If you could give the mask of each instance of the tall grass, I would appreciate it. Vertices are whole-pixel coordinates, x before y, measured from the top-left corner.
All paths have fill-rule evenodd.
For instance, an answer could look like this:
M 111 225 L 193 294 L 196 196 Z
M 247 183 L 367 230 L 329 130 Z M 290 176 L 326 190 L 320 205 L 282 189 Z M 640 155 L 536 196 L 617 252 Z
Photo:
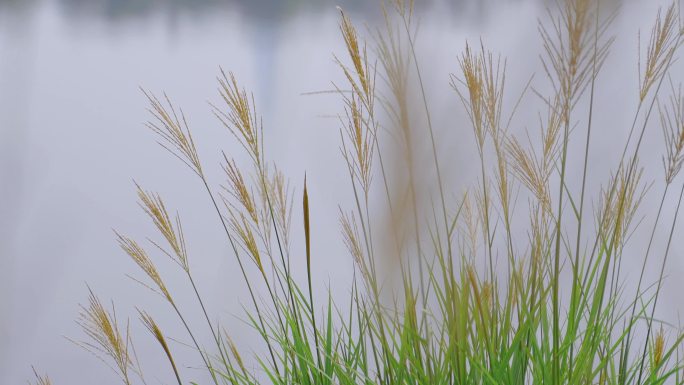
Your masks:
M 251 298 L 246 315 L 266 353 L 253 358 L 235 343 L 210 314 L 191 267 L 195 262 L 186 246 L 181 217 L 170 215 L 161 195 L 137 186 L 141 208 L 159 232 L 145 245 L 117 232 L 119 245 L 148 278 L 146 285 L 162 295 L 187 333 L 199 361 L 213 384 L 684 384 L 681 350 L 682 332 L 654 319 L 677 224 L 684 185 L 678 176 L 684 162 L 684 100 L 671 68 L 684 33 L 675 4 L 657 14 L 639 65 L 638 94 L 631 127 L 606 129 L 629 132 L 613 172 L 601 187 L 589 184 L 595 115 L 606 110 L 595 102 L 599 78 L 614 39 L 606 34 L 614 15 L 603 16 L 597 0 L 565 0 L 539 24 L 545 80 L 511 93 L 506 87 L 506 59 L 488 50 L 483 42 L 468 44 L 456 63 L 451 79 L 455 103 L 462 104 L 470 125 L 479 162 L 477 182 L 460 197 L 448 188 L 430 103 L 421 77 L 424 66 L 416 52 L 416 26 L 412 2 L 397 0 L 382 4 L 385 25 L 369 32 L 368 43 L 342 10 L 339 27 L 347 51 L 335 57 L 346 82 L 335 86 L 342 106 L 339 118 L 340 150 L 347 169 L 352 206 L 340 208 L 341 235 L 356 268 L 347 300 L 336 304 L 329 293 L 314 295 L 312 265 L 321 252 L 311 249 L 312 215 L 305 177 L 300 195 L 265 153 L 263 128 L 252 96 L 240 86 L 233 74 L 222 71 L 218 78 L 221 103 L 210 108 L 250 159 L 246 168 L 223 153 L 224 180 L 219 184 L 208 178 L 184 114 L 165 94 L 162 99 L 146 91 L 151 119 L 147 126 L 158 134 L 161 145 L 185 165 L 203 190 L 229 245 Z M 79 319 L 87 338 L 81 345 L 107 362 L 125 384 L 145 383 L 128 328 L 92 294 Z M 168 256 L 186 276 L 207 325 L 192 325 L 154 264 L 158 255 Z M 169 364 L 168 380 L 187 385 L 195 374 L 174 358 L 174 345 L 149 313 L 139 309 L 140 318 Z M 663 172 L 649 190 L 639 160 L 644 157 L 642 141 L 658 123 L 664 132 Z M 429 174 L 416 158 L 418 136 L 428 138 L 435 195 L 427 205 L 418 173 Z M 537 106 L 542 102 L 538 133 L 515 134 L 510 126 L 516 111 Z M 642 255 L 642 266 L 633 293 L 626 290 L 625 253 Z M 658 211 L 639 226 L 641 200 L 651 194 L 661 194 Z M 399 285 L 390 286 L 380 263 L 383 259 L 396 262 Z M 386 156 L 398 149 L 403 176 L 395 178 Z M 667 197 L 674 194 L 678 202 L 671 220 L 662 214 Z M 655 262 L 660 264 L 658 280 L 647 283 L 644 271 Z M 648 247 L 628 243 L 635 231 L 646 232 Z M 664 247 L 652 247 L 663 228 L 669 236 Z M 304 239 L 292 239 L 292 226 L 302 226 Z M 294 269 L 306 268 L 306 282 L 296 281 Z M 580 165 L 580 179 L 571 178 L 569 164 Z M 387 212 L 390 225 L 382 227 L 376 212 Z M 295 243 L 303 244 L 304 255 L 290 251 Z M 419 106 L 411 105 L 411 90 L 417 90 Z M 259 371 L 249 370 L 245 360 L 256 361 Z M 207 332 L 211 341 L 196 339 Z M 570 151 L 581 143 L 582 152 Z

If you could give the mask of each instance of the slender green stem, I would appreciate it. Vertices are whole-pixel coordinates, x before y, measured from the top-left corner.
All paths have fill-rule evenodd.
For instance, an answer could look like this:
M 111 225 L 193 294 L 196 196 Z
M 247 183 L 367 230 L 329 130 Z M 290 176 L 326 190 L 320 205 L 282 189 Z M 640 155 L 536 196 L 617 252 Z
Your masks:
M 226 222 L 221 212 L 205 177 L 201 175 L 201 179 L 208 194 L 212 202 L 214 208 L 220 220 L 226 235 L 232 248 L 248 290 L 258 318 L 264 333 L 266 329 L 261 312 L 257 303 L 255 295 L 244 268 L 242 261 L 239 256 L 237 248 L 231 235 Z M 263 338 L 267 344 L 270 356 L 277 374 L 280 375 L 279 369 L 271 343 L 267 336 L 265 334 L 261 333 Z
M 210 361 L 205 355 L 204 351 L 200 348 L 199 344 L 182 314 L 176 304 L 170 301 L 172 307 L 178 316 L 192 340 L 205 365 L 209 371 L 214 383 L 218 385 L 218 381 L 214 370 L 211 365 Z
M 657 281 L 657 286 L 650 315 L 647 319 L 648 326 L 641 359 L 638 379 L 636 384 L 640 384 L 643 372 L 645 359 L 650 340 L 650 336 L 652 329 L 653 318 L 654 316 L 657 303 L 662 286 L 664 276 L 664 272 L 670 249 L 679 213 L 680 208 L 684 194 L 684 182 L 680 191 L 680 192 L 672 223 L 666 248 L 662 263 L 659 277 Z

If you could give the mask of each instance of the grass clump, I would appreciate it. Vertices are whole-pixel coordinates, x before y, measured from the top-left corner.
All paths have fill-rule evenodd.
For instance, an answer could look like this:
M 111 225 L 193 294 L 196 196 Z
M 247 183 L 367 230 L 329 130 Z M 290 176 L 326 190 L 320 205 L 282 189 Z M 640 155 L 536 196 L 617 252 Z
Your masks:
M 208 348 L 194 337 L 199 326 L 189 324 L 144 246 L 117 232 L 121 247 L 141 269 L 177 315 L 212 383 L 218 384 L 636 384 L 684 383 L 681 355 L 682 332 L 654 319 L 684 189 L 679 173 L 684 159 L 684 102 L 670 70 L 684 34 L 675 4 L 656 16 L 639 75 L 637 106 L 620 158 L 603 186 L 591 189 L 588 181 L 594 117 L 603 110 L 595 101 L 597 82 L 614 39 L 607 35 L 612 17 L 602 18 L 597 0 L 565 0 L 549 13 L 549 22 L 539 22 L 542 49 L 541 61 L 547 89 L 529 81 L 511 106 L 507 104 L 506 59 L 489 51 L 484 43 L 468 44 L 456 63 L 450 83 L 465 111 L 473 135 L 479 162 L 478 181 L 460 197 L 448 188 L 438 152 L 437 140 L 416 50 L 416 32 L 412 2 L 383 2 L 384 24 L 367 44 L 347 15 L 341 12 L 340 31 L 347 50 L 346 57 L 335 57 L 346 83 L 335 85 L 343 109 L 339 116 L 340 147 L 353 199 L 351 207 L 340 207 L 341 236 L 356 267 L 347 301 L 335 304 L 331 294 L 315 296 L 311 269 L 320 253 L 311 248 L 313 220 L 305 177 L 301 197 L 297 197 L 285 176 L 265 157 L 263 128 L 252 96 L 241 87 L 233 74 L 221 71 L 218 81 L 222 104 L 210 107 L 249 158 L 249 167 L 241 167 L 224 152 L 222 166 L 226 177 L 219 189 L 208 179 L 184 115 L 165 95 L 163 100 L 146 91 L 152 117 L 148 125 L 159 136 L 161 145 L 183 162 L 201 185 L 230 246 L 252 300 L 246 314 L 267 353 L 254 359 L 260 370 L 247 369 L 245 354 L 210 316 L 194 278 L 179 215 L 172 217 L 160 195 L 137 187 L 141 206 L 165 242 L 150 241 L 150 246 L 173 260 L 186 275 L 212 338 Z M 90 306 L 83 309 L 82 326 L 90 342 L 82 343 L 111 365 L 126 384 L 144 380 L 127 333 L 91 292 Z M 641 143 L 650 126 L 659 122 L 665 135 L 664 172 L 648 190 L 639 160 L 644 156 Z M 140 310 L 140 318 L 159 345 L 178 384 L 192 383 L 192 374 L 176 361 L 169 341 L 149 313 Z M 419 175 L 427 171 L 416 161 L 416 137 L 429 137 L 435 196 L 424 197 Z M 538 135 L 514 133 L 511 127 L 515 111 L 538 106 L 530 100 L 541 102 Z M 644 278 L 658 230 L 664 226 L 670 236 L 659 258 L 660 276 L 648 286 Z M 640 202 L 655 189 L 662 193 L 652 227 L 638 226 Z M 624 256 L 641 255 L 643 264 L 633 293 L 627 290 Z M 396 182 L 385 156 L 397 147 L 404 176 Z M 674 217 L 663 225 L 663 207 L 672 189 L 679 189 Z M 385 259 L 396 262 L 396 286 L 391 286 L 379 263 Z M 646 249 L 629 244 L 631 233 L 645 230 L 650 237 Z M 304 239 L 291 239 L 292 214 L 302 218 Z M 293 270 L 305 263 L 307 283 L 297 281 Z M 580 178 L 572 181 L 569 165 L 580 165 Z M 388 213 L 389 226 L 383 229 L 376 212 Z M 418 90 L 418 112 L 410 102 L 413 89 Z M 304 255 L 291 251 L 294 242 L 303 244 Z M 248 275 L 247 263 L 254 263 L 259 274 Z M 582 143 L 580 153 L 571 152 L 573 143 Z M 388 232 L 387 241 L 377 233 Z

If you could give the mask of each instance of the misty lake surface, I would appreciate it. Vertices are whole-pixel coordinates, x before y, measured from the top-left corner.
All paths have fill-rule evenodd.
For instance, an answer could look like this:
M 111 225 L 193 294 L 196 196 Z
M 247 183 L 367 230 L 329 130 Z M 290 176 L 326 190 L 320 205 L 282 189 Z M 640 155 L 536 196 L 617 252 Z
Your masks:
M 151 309 L 169 335 L 183 335 L 178 323 L 159 298 L 125 275 L 142 278 L 134 264 L 117 248 L 112 228 L 140 239 L 155 233 L 136 203 L 134 180 L 147 189 L 160 192 L 182 217 L 193 267 L 213 313 L 247 352 L 255 334 L 245 324 L 242 307 L 247 297 L 216 217 L 190 172 L 156 144 L 156 137 L 143 125 L 150 117 L 141 87 L 158 95 L 165 93 L 184 111 L 215 185 L 221 184 L 220 151 L 244 161 L 241 150 L 213 115 L 209 103 L 220 103 L 216 80 L 221 68 L 232 73 L 252 92 L 263 121 L 268 156 L 291 178 L 297 214 L 302 181 L 306 170 L 314 220 L 315 286 L 345 293 L 353 266 L 338 234 L 337 205 L 350 199 L 338 146 L 340 98 L 328 92 L 344 81 L 333 55 L 346 57 L 338 26 L 340 5 L 364 31 L 373 31 L 383 19 L 375 2 L 358 0 L 217 1 L 107 0 L 0 0 L 0 384 L 21 384 L 31 377 L 31 365 L 52 376 L 56 384 L 118 383 L 112 371 L 72 342 L 84 336 L 74 321 L 87 297 L 87 284 L 106 302 L 115 301 L 121 321 L 129 317 L 143 365 L 162 381 L 168 380 L 165 361 L 145 358 L 158 356 L 157 348 L 136 319 L 135 306 Z M 467 40 L 477 42 L 481 35 L 489 48 L 509 58 L 508 86 L 513 94 L 520 92 L 533 73 L 543 83 L 539 62 L 541 41 L 537 33 L 537 18 L 545 15 L 542 0 L 442 1 L 416 2 L 420 26 L 417 44 L 436 125 L 443 128 L 445 137 L 438 147 L 451 181 L 472 180 L 473 141 L 467 126 L 459 100 L 449 85 L 449 74 L 459 71 L 457 59 Z M 647 30 L 660 2 L 626 0 L 614 23 L 616 54 L 607 60 L 603 81 L 628 93 L 606 88 L 596 95 L 606 112 L 597 122 L 595 187 L 605 179 L 615 155 L 612 129 L 622 134 L 631 121 L 620 109 L 635 105 L 638 29 Z M 684 306 L 677 292 L 683 288 L 674 279 L 663 296 L 662 316 L 673 320 Z M 683 245 L 673 245 L 669 275 L 684 274 Z M 661 153 L 660 131 L 656 127 L 644 144 L 656 154 Z M 170 263 L 160 268 L 185 291 L 184 281 Z M 661 172 L 659 155 L 644 160 L 654 173 Z M 178 345 L 179 354 L 199 366 L 190 350 Z M 299 222 L 295 221 L 294 237 L 300 236 Z M 527 126 L 524 116 L 518 124 L 520 131 Z M 655 204 L 647 200 L 645 213 Z M 673 71 L 683 71 L 681 60 Z

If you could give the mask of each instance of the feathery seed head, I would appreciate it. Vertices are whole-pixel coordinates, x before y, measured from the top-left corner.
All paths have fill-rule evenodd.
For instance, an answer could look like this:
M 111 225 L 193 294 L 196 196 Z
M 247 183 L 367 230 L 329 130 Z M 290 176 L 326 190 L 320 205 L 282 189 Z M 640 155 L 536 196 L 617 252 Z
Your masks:
M 512 161 L 511 165 L 514 173 L 518 178 L 535 196 L 544 210 L 551 210 L 551 200 L 548 185 L 548 180 L 551 170 L 544 167 L 545 166 L 536 160 L 533 152 L 525 150 L 516 138 L 511 138 L 506 144 L 508 153 Z
M 461 226 L 462 231 L 458 232 L 463 235 L 462 244 L 467 245 L 468 250 L 463 250 L 463 255 L 476 255 L 479 237 L 479 224 L 480 226 L 479 218 L 475 213 L 473 206 L 471 195 L 464 196 L 463 210 L 463 214 L 460 218 Z
M 646 54 L 646 61 L 643 76 L 640 80 L 640 100 L 643 101 L 646 97 L 653 84 L 664 75 L 668 68 L 681 39 L 681 35 L 678 17 L 676 7 L 676 2 L 673 2 L 668 8 L 663 19 L 661 10 L 659 10 L 651 32 Z
M 231 226 L 237 234 L 243 245 L 254 261 L 262 274 L 265 278 L 265 271 L 262 264 L 260 252 L 251 226 L 244 215 L 245 214 L 239 213 L 240 218 L 238 219 L 234 214 L 231 218 Z
M 238 202 L 251 218 L 255 224 L 259 224 L 259 220 L 255 203 L 252 195 L 247 186 L 240 170 L 237 166 L 234 160 L 230 161 L 227 161 L 223 168 L 228 178 L 229 186 L 224 187 Z
M 358 178 L 366 195 L 370 189 L 372 160 L 378 125 L 374 118 L 374 110 L 375 90 L 374 73 L 369 67 L 365 44 L 361 49 L 357 32 L 350 20 L 340 8 L 342 19 L 340 23 L 340 30 L 343 36 L 346 48 L 352 63 L 351 69 L 342 63 L 340 59 L 335 57 L 347 80 L 351 89 L 350 93 L 337 89 L 344 99 L 346 119 L 340 117 L 343 128 L 350 143 L 351 150 L 347 152 L 346 143 L 342 140 L 342 152 L 351 173 Z
M 641 201 L 646 191 L 645 187 L 640 189 L 641 179 L 644 170 L 635 166 L 621 171 L 619 175 L 611 177 L 608 188 L 604 189 L 601 197 L 599 201 L 600 212 L 598 221 L 600 230 L 600 236 L 608 242 L 612 241 L 611 246 L 616 246 L 622 243 L 628 233 L 632 220 Z
M 143 311 L 139 311 L 140 318 L 144 325 L 160 344 L 167 353 L 170 354 L 168 348 L 168 344 L 167 346 L 166 340 L 161 330 L 157 324 L 154 320 L 148 313 Z
M 663 163 L 665 171 L 665 177 L 666 183 L 670 184 L 678 174 L 681 169 L 684 162 L 684 99 L 682 95 L 681 84 L 676 92 L 672 86 L 673 95 L 670 96 L 669 104 L 662 106 L 658 104 L 661 126 L 663 130 L 665 140 L 666 154 L 663 158 Z
M 89 304 L 87 307 L 83 306 L 80 314 L 78 323 L 86 334 L 92 341 L 88 343 L 85 342 L 80 345 L 97 356 L 102 358 L 107 357 L 113 361 L 117 372 L 126 385 L 132 384 L 129 377 L 130 372 L 136 372 L 133 363 L 133 358 L 129 351 L 130 341 L 127 326 L 124 335 L 121 331 L 115 313 L 107 311 L 100 301 L 91 290 L 90 292 L 89 299 Z
M 374 151 L 373 137 L 374 133 L 368 126 L 369 122 L 364 119 L 363 112 L 356 98 L 353 95 L 350 100 L 349 110 L 347 112 L 347 121 L 345 128 L 348 138 L 351 143 L 351 154 L 344 154 L 346 158 L 359 180 L 364 191 L 368 194 L 372 180 L 372 163 Z
M 173 251 L 173 255 L 167 253 L 175 262 L 179 264 L 184 271 L 189 272 L 189 267 L 186 247 L 179 216 L 176 216 L 176 224 L 174 225 L 162 200 L 159 194 L 143 190 L 140 186 L 136 184 L 138 196 L 140 200 L 140 204 L 144 211 L 152 220 L 154 224 L 166 240 Z
M 232 71 L 228 75 L 221 69 L 221 77 L 218 79 L 220 87 L 220 95 L 228 108 L 228 112 L 223 111 L 217 107 L 213 105 L 214 113 L 221 122 L 231 133 L 246 150 L 259 170 L 263 164 L 262 144 L 262 127 L 258 120 L 253 96 L 250 100 L 245 89 L 241 89 L 238 84 Z
M 169 347 L 165 337 L 161 330 L 157 324 L 151 316 L 147 313 L 143 311 L 138 310 L 141 319 L 144 325 L 155 338 L 162 348 L 166 355 L 180 384 L 180 379 L 176 365 Z
M 507 218 L 507 214 L 510 213 L 511 205 L 510 192 L 511 188 L 511 184 L 509 176 L 509 164 L 508 155 L 505 151 L 505 145 L 498 144 L 496 145 L 497 159 L 497 175 L 496 173 L 497 190 L 501 203 L 503 213 Z
M 473 53 L 467 43 L 465 50 L 459 59 L 459 64 L 462 72 L 463 80 L 457 80 L 452 76 L 451 85 L 458 94 L 462 102 L 466 108 L 466 111 L 475 131 L 476 138 L 479 152 L 484 146 L 486 131 L 485 123 L 486 123 L 484 99 L 484 87 L 482 57 Z M 458 85 L 459 82 L 465 85 L 465 91 L 461 91 Z
M 589 8 L 591 0 L 571 0 L 566 2 L 566 11 L 564 15 L 570 44 L 569 51 L 569 70 L 571 77 L 577 73 L 579 61 L 581 60 L 586 43 L 584 36 L 590 32 Z
M 540 127 L 543 147 L 542 158 L 542 163 L 545 170 L 549 171 L 556 161 L 556 157 L 559 152 L 560 136 L 562 122 L 562 115 L 559 113 L 560 109 L 560 99 L 556 96 L 554 103 L 548 107 L 547 117 L 545 123 L 540 116 Z
M 141 90 L 147 98 L 151 106 L 148 110 L 154 118 L 145 124 L 162 139 L 159 144 L 179 159 L 196 174 L 201 177 L 203 176 L 203 171 L 195 145 L 184 114 L 181 109 L 177 114 L 177 112 L 168 96 L 164 93 L 165 104 L 160 101 L 155 95 L 144 90 Z
M 580 96 L 604 62 L 613 39 L 602 39 L 606 29 L 606 25 L 613 19 L 608 17 L 602 25 L 595 25 L 592 9 L 593 0 L 566 0 L 558 18 L 551 15 L 550 28 L 540 21 L 538 29 L 541 36 L 546 55 L 542 59 L 542 64 L 545 72 L 554 89 L 556 97 L 560 98 L 559 113 L 563 122 L 569 122 L 570 114 Z
M 238 349 L 231 337 L 226 333 L 225 333 L 229 348 L 231 351 L 231 353 L 236 360 L 239 366 L 243 373 L 246 373 L 246 369 L 241 355 L 240 354 Z
M 268 167 L 265 171 L 265 183 L 259 183 L 260 187 L 259 192 L 261 196 L 263 206 L 262 217 L 266 220 L 271 218 L 271 208 L 272 208 L 277 228 L 281 235 L 281 240 L 286 250 L 289 248 L 289 238 L 292 209 L 292 193 L 287 179 L 284 174 L 278 167 L 274 165 L 271 171 Z
M 483 88 L 483 101 L 487 126 L 495 141 L 500 142 L 502 134 L 501 119 L 502 107 L 505 84 L 506 61 L 501 62 L 500 55 L 495 61 L 491 52 L 485 52 L 484 46 L 482 46 L 481 57 Z
M 133 260 L 153 282 L 162 295 L 171 303 L 175 303 L 174 302 L 155 266 L 144 249 L 135 241 L 120 234 L 116 233 L 117 238 L 119 245 Z
M 546 258 L 550 236 L 550 228 L 551 214 L 549 210 L 544 208 L 541 204 L 535 204 L 530 211 L 530 259 L 529 261 L 531 269 L 537 275 L 533 275 L 532 279 L 536 279 L 542 277 L 542 269 L 540 268 Z
M 665 341 L 664 332 L 662 326 L 661 326 L 652 343 L 652 364 L 651 369 L 653 373 L 657 373 L 660 365 L 661 365 L 665 348 Z
M 414 0 L 389 0 L 389 2 L 395 9 L 399 15 L 407 21 L 407 23 L 410 23 L 414 7 Z
M 505 72 L 506 62 L 501 63 L 501 58 L 494 59 L 492 52 L 486 50 L 481 40 L 479 53 L 474 53 L 468 43 L 458 60 L 461 69 L 462 79 L 456 77 L 452 75 L 451 80 L 451 86 L 457 93 L 473 126 L 479 151 L 482 152 L 487 132 L 491 134 L 497 147 L 502 143 L 504 134 L 501 125 L 501 112 L 505 83 Z
M 483 301 L 483 303 L 487 305 L 487 308 L 492 306 L 494 298 L 493 297 L 493 290 L 492 285 L 490 282 L 486 281 L 482 283 L 481 288 L 481 294 Z
M 342 34 L 348 54 L 352 62 L 353 68 L 356 76 L 352 76 L 351 72 L 344 65 L 342 67 L 348 80 L 359 96 L 363 98 L 364 102 L 368 108 L 372 108 L 372 103 L 374 91 L 374 87 L 368 64 L 365 44 L 361 49 L 357 32 L 348 16 L 340 9 L 342 19 L 340 23 L 340 30 Z
M 345 245 L 357 264 L 367 282 L 370 280 L 370 274 L 367 268 L 359 237 L 359 233 L 357 223 L 354 215 L 352 214 L 346 215 L 340 208 L 340 221 Z

